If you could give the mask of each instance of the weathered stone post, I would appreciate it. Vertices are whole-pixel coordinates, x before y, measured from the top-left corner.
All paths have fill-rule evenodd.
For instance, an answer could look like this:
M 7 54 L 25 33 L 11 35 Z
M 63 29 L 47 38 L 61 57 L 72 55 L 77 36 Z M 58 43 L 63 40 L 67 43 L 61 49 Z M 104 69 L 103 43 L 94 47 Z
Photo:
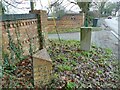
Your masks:
M 81 50 L 89 51 L 91 46 L 91 33 L 92 27 L 81 27 L 80 38 L 81 36 L 80 40 L 81 38 Z

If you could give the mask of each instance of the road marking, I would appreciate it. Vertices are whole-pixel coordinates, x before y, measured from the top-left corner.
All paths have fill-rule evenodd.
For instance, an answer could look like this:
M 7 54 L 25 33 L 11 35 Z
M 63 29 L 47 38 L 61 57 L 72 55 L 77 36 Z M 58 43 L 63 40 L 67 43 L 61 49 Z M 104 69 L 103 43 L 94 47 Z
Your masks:
M 118 34 L 117 34 L 113 31 L 110 32 L 113 34 L 119 41 L 120 39 Z
M 116 31 L 111 30 L 111 32 L 120 42 L 120 37 L 119 39 L 120 35 L 115 32 Z M 103 24 L 105 28 L 107 28 L 111 29 L 112 28 L 108 28 L 110 27 L 104 23 Z

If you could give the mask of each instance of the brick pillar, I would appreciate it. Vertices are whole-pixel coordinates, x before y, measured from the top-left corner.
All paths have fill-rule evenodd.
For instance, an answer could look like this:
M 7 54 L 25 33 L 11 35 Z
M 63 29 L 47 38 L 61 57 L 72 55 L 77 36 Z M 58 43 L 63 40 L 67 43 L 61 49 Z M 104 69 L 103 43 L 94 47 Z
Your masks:
M 39 41 L 43 42 L 43 46 L 41 49 L 46 46 L 47 46 L 48 33 L 47 32 L 48 25 L 47 20 L 47 12 L 43 10 L 35 10 L 31 12 L 30 10 L 30 13 L 38 14 L 36 15 L 39 16 L 40 22 L 39 21 L 40 25 L 40 31 L 43 33 L 41 35 L 43 36 L 40 38 L 43 38 L 43 41 L 41 40 Z M 39 25 L 38 24 L 38 26 L 39 26 Z
M 85 50 L 86 51 L 90 50 L 91 44 L 91 33 L 92 27 L 81 27 L 81 33 L 80 31 L 81 35 L 80 34 L 81 38 L 80 37 L 81 41 L 81 50 Z
M 40 30 L 41 34 L 39 34 L 43 36 L 43 39 L 40 35 L 40 41 L 44 42 L 43 43 L 43 46 L 39 52 L 35 53 L 33 56 L 33 67 L 34 81 L 34 85 L 39 87 L 43 85 L 47 84 L 51 81 L 52 65 L 52 60 L 50 58 L 49 54 L 48 54 L 46 49 L 44 47 L 46 46 L 47 42 L 47 26 L 48 28 L 47 23 L 47 15 L 46 11 L 40 10 L 35 10 L 31 13 L 37 14 L 37 19 L 39 19 L 38 22 L 38 24 L 41 24 L 36 26 L 38 27 L 38 30 Z M 42 49 L 43 48 L 45 49 Z
M 41 27 L 43 31 L 44 40 L 44 44 L 46 47 L 48 43 L 47 39 L 48 41 L 48 23 L 47 16 L 47 12 L 43 10 L 41 10 Z

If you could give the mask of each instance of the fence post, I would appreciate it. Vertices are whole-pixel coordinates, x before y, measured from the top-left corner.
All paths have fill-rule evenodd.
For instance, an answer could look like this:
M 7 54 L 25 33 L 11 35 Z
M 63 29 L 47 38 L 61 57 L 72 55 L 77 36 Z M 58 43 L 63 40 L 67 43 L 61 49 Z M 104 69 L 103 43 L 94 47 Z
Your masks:
M 81 27 L 81 33 L 80 31 L 81 35 L 80 34 L 81 38 L 80 37 L 81 41 L 81 50 L 85 50 L 86 51 L 90 50 L 91 44 L 91 33 L 92 27 Z

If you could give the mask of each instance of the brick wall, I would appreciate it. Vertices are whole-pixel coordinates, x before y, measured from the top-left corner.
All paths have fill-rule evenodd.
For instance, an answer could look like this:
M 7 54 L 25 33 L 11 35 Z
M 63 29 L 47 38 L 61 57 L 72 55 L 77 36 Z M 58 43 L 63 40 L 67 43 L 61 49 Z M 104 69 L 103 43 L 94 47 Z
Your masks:
M 66 29 L 75 28 L 81 27 L 83 24 L 83 14 L 67 14 L 65 15 L 59 19 L 57 19 L 55 20 L 57 28 L 59 29 L 57 30 L 62 30 Z M 48 32 L 55 30 L 55 26 L 54 21 L 53 19 L 48 19 L 48 28 L 49 26 Z
M 47 41 L 48 37 L 47 35 L 47 31 L 51 31 L 56 29 L 53 28 L 55 28 L 53 19 L 46 19 L 48 18 L 47 16 L 47 12 L 43 10 L 34 10 L 33 12 L 29 12 L 31 13 L 39 15 L 40 23 L 40 29 L 42 33 L 42 37 L 40 38 L 37 36 L 39 36 L 38 31 L 38 21 L 37 17 L 29 19 L 27 18 L 29 17 L 23 19 L 13 20 L 10 18 L 9 19 L 9 26 L 8 23 L 8 21 L 5 21 L 0 22 L 1 24 L 0 28 L 2 28 L 2 41 L 1 40 L 0 43 L 2 42 L 2 44 L 4 47 L 3 46 L 4 51 L 9 52 L 7 53 L 11 52 L 9 50 L 9 42 L 7 30 L 9 30 L 12 38 L 15 44 L 17 45 L 17 37 L 15 31 L 19 31 L 20 35 L 19 34 L 19 39 L 22 44 L 25 56 L 26 55 L 29 53 L 29 47 L 28 49 L 29 45 L 31 39 L 33 46 L 33 50 L 34 52 L 38 50 L 39 50 L 39 46 L 42 44 L 39 43 L 41 38 L 43 37 L 44 37 L 44 47 L 47 46 Z M 83 15 L 81 14 L 68 14 L 66 15 L 65 15 L 61 18 L 56 20 L 56 25 L 59 31 L 60 30 L 72 28 L 77 28 L 83 25 Z M 6 18 L 4 19 L 6 20 Z M 9 27 L 7 27 L 8 25 Z
M 52 67 L 52 62 L 45 48 L 44 49 L 45 45 L 45 44 L 41 44 L 41 43 L 45 37 L 45 43 L 46 41 L 46 34 L 43 34 L 47 32 L 47 15 L 46 11 L 40 10 L 36 10 L 31 13 L 34 13 L 32 17 L 31 18 L 30 14 L 26 15 L 7 15 L 7 18 L 5 15 L 5 17 L 0 23 L 1 24 L 0 29 L 0 33 L 2 33 L 1 37 L 0 38 L 2 37 L 2 49 L 4 52 L 4 54 L 3 57 L 9 59 L 8 61 L 10 65 L 14 65 L 18 68 L 14 71 L 15 75 L 14 76 L 18 84 L 19 80 L 20 80 L 21 84 L 22 82 L 26 82 L 26 85 L 21 85 L 21 87 L 32 86 L 31 84 L 35 84 L 34 85 L 39 87 L 43 85 L 48 83 L 51 79 Z M 5 80 L 5 81 L 1 83 L 11 82 L 9 79 Z M 4 62 L 5 61 L 7 61 L 7 59 L 6 60 L 3 61 L 3 58 L 1 60 L 3 64 Z M 32 47 L 32 55 L 30 52 Z M 6 53 L 7 55 L 8 56 L 4 56 Z M 9 77 L 7 74 L 6 77 Z M 23 51 L 23 52 L 20 51 L 24 50 Z M 40 46 L 43 45 L 44 45 L 44 46 Z M 29 17 L 26 17 L 27 16 Z M 39 36 L 40 35 L 42 36 Z M 10 42 L 12 43 L 9 43 Z M 5 69 L 6 71 L 6 68 Z M 16 85 L 15 86 L 16 88 Z
M 9 49 L 10 48 L 9 45 L 9 40 L 8 33 L 7 31 L 9 30 L 11 38 L 12 38 L 14 44 L 15 42 L 16 46 L 18 45 L 17 36 L 18 35 L 18 38 L 23 48 L 24 53 L 22 54 L 27 55 L 29 54 L 29 50 L 30 46 L 29 48 L 30 41 L 31 39 L 32 44 L 34 44 L 33 48 L 33 52 L 37 51 L 38 49 L 39 51 L 39 42 L 37 30 L 37 19 L 33 19 L 29 20 L 20 20 L 16 22 L 17 21 L 3 22 L 2 25 L 2 38 L 3 50 L 8 53 L 10 52 Z M 9 28 L 8 26 L 9 24 Z M 18 34 L 16 34 L 17 32 Z
M 2 28 L 2 40 L 3 50 L 8 53 L 10 53 L 9 48 L 10 48 L 9 45 L 8 31 L 7 33 L 8 29 L 10 32 L 11 37 L 16 46 L 18 45 L 18 40 L 16 40 L 19 39 L 20 42 L 22 46 L 24 53 L 22 54 L 27 55 L 29 54 L 30 45 L 29 47 L 30 41 L 31 39 L 31 43 L 33 50 L 33 52 L 35 52 L 39 50 L 40 48 L 41 43 L 39 39 L 41 38 L 39 38 L 38 29 L 38 20 L 37 16 L 33 19 L 27 19 L 29 18 L 25 19 L 25 18 L 23 19 L 9 20 L 9 22 L 5 20 L 6 21 L 1 21 L 0 23 L 2 24 L 0 28 Z M 46 11 L 40 10 L 36 10 L 31 13 L 33 13 L 38 15 L 40 16 L 39 20 L 40 18 L 40 29 L 43 36 L 41 37 L 44 37 L 46 42 L 46 34 L 43 33 L 46 32 L 47 32 L 47 15 Z M 16 32 L 19 33 L 16 35 Z M 17 38 L 17 35 L 18 35 L 18 38 Z

